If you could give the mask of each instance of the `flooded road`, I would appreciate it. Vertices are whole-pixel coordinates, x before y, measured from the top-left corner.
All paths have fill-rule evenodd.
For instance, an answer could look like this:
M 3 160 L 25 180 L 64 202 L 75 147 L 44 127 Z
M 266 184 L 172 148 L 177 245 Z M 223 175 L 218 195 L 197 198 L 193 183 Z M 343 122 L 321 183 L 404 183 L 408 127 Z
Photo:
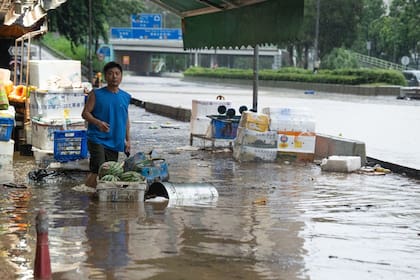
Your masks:
M 366 146 L 367 156 L 400 165 L 420 170 L 420 130 L 416 128 L 420 122 L 420 100 L 397 100 L 395 96 L 363 96 L 322 92 L 317 92 L 313 94 L 304 94 L 304 90 L 268 87 L 259 87 L 258 100 L 258 109 L 261 110 L 265 107 L 301 107 L 308 108 L 313 114 L 316 124 L 316 132 L 333 136 L 339 136 L 364 142 Z M 123 79 L 123 87 L 130 91 L 135 98 L 144 101 L 191 109 L 193 99 L 204 100 L 214 100 L 219 95 L 223 95 L 227 100 L 231 100 L 236 112 L 242 104 L 252 109 L 252 85 L 219 84 L 208 82 L 186 81 L 181 78 L 161 77 L 146 77 L 130 76 Z
M 145 112 L 142 108 L 130 106 L 130 118 L 132 122 L 132 151 L 147 152 L 154 149 L 169 163 L 170 183 L 211 183 L 219 191 L 219 198 L 209 201 L 197 201 L 165 207 L 159 204 L 141 203 L 109 203 L 95 201 L 89 193 L 75 191 L 71 188 L 82 183 L 85 174 L 72 172 L 36 184 L 27 180 L 27 173 L 33 169 L 35 164 L 31 158 L 17 157 L 14 163 L 16 183 L 26 183 L 27 189 L 2 188 L 1 195 L 0 219 L 2 240 L 8 240 L 3 244 L 2 253 L 19 270 L 15 279 L 31 279 L 36 246 L 35 216 L 41 207 L 46 209 L 49 216 L 49 246 L 54 279 L 302 279 L 420 279 L 420 182 L 394 174 L 380 175 L 323 173 L 317 165 L 281 161 L 274 163 L 240 163 L 234 161 L 228 148 L 189 150 L 189 123 L 178 122 Z M 179 125 L 179 129 L 159 127 L 168 122 Z M 197 140 L 194 145 L 199 148 L 206 144 Z

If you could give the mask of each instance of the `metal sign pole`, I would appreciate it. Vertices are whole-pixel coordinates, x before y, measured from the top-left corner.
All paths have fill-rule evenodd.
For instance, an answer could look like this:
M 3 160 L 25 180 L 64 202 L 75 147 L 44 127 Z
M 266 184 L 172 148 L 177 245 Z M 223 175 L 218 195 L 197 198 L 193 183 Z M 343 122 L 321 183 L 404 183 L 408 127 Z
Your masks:
M 253 67 L 253 109 L 256 113 L 258 109 L 258 80 L 259 60 L 259 48 L 257 44 L 254 48 Z

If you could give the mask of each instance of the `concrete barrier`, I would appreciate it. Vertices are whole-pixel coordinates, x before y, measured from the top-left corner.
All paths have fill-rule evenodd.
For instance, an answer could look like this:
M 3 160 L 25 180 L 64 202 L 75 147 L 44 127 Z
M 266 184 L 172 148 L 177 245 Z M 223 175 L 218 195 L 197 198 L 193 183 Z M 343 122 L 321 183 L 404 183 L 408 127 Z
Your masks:
M 191 117 L 191 111 L 190 109 L 186 109 L 179 107 L 174 107 L 166 105 L 159 104 L 147 102 L 143 102 L 142 104 L 146 111 L 168 117 L 177 120 L 187 122 L 189 122 Z
M 281 88 L 308 90 L 308 89 L 321 92 L 326 92 L 346 94 L 352 94 L 366 96 L 393 96 L 397 97 L 400 93 L 400 86 L 374 86 L 352 85 L 333 84 L 311 83 L 299 82 L 281 81 L 259 80 L 259 85 L 261 86 Z M 183 79 L 187 81 L 203 81 L 213 83 L 222 84 L 220 83 L 229 84 L 252 85 L 253 81 L 252 80 L 236 79 L 205 78 L 201 77 L 190 77 L 188 76 Z

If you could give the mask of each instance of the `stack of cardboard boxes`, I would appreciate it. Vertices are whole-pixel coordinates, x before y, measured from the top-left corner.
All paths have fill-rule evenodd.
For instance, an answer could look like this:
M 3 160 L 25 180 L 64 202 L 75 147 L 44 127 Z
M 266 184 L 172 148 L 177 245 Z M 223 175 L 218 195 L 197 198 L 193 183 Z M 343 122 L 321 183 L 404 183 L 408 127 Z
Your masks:
M 273 161 L 281 157 L 291 157 L 297 160 L 312 161 L 314 157 L 316 136 L 315 131 L 315 121 L 309 110 L 304 108 L 274 107 L 267 107 L 262 110 L 262 114 L 248 111 L 242 113 L 238 131 L 233 148 L 233 157 L 239 161 L 253 161 L 257 160 L 268 161 Z

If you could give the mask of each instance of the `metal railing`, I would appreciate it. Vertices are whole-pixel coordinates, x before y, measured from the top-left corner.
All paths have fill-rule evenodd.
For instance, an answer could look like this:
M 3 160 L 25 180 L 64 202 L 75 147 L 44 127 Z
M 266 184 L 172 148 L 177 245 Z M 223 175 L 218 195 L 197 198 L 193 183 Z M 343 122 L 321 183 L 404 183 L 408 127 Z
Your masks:
M 362 64 L 369 67 L 372 67 L 384 69 L 393 69 L 402 71 L 403 70 L 408 69 L 408 68 L 400 64 L 395 63 L 380 59 L 375 57 L 364 55 L 359 53 L 353 52 L 353 53 L 358 61 Z

